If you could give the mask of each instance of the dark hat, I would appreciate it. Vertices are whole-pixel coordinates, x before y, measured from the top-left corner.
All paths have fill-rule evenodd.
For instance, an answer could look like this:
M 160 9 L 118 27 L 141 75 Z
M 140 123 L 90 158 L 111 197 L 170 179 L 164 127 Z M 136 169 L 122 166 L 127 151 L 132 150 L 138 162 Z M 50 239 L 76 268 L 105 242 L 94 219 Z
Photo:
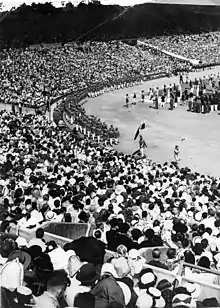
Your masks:
M 53 270 L 53 265 L 50 259 L 49 255 L 45 254 L 47 253 L 42 253 L 42 254 L 35 258 L 34 260 L 34 264 L 36 268 L 45 272 L 52 272 Z
M 204 307 L 219 307 L 219 304 L 216 298 L 212 297 L 214 298 L 207 298 L 204 300 L 203 300 L 202 304 L 203 302 Z
M 80 281 L 83 284 L 92 284 L 97 280 L 98 276 L 96 272 L 95 266 L 93 264 L 89 263 L 88 263 L 84 265 L 80 268 L 80 269 L 77 275 L 76 274 L 76 279 Z
M 34 245 L 30 247 L 29 247 L 27 251 L 30 256 L 31 256 L 32 260 L 34 260 L 34 259 L 42 254 L 42 248 L 38 245 Z
M 157 286 L 157 289 L 161 291 L 163 291 L 163 290 L 171 287 L 172 286 L 170 282 L 166 279 L 162 279 L 161 282 L 160 280 Z
M 18 258 L 20 263 L 22 263 L 22 264 L 24 268 L 24 270 L 27 270 L 31 263 L 31 256 L 27 253 L 23 251 L 19 250 L 16 250 L 10 254 L 8 258 L 8 261 L 10 261 L 14 260 Z

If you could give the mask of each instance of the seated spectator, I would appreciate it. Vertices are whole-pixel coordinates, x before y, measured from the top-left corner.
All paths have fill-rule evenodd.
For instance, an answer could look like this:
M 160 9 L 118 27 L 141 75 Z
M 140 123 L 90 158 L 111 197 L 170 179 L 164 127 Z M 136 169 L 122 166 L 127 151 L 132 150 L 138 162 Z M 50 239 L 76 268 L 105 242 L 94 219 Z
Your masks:
M 160 261 L 161 253 L 162 252 L 158 249 L 156 248 L 152 250 L 152 256 L 153 260 L 147 263 L 150 265 L 161 268 L 168 270 L 169 269 L 167 265 Z

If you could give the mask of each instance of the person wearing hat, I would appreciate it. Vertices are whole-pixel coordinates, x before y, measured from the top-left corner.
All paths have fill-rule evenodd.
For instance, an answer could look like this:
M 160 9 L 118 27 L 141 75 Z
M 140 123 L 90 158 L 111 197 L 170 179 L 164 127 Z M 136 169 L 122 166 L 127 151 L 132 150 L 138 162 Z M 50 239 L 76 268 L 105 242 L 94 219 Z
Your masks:
M 81 266 L 81 267 L 76 274 L 76 276 L 72 277 L 70 286 L 67 287 L 65 292 L 64 297 L 66 301 L 69 306 L 73 306 L 74 300 L 77 294 L 85 292 L 89 292 L 94 284 L 97 282 L 98 278 L 98 274 L 96 273 L 96 269 L 94 265 L 90 263 L 88 263 Z
M 110 302 L 114 301 L 118 302 L 124 306 L 125 306 L 125 297 L 122 289 L 119 285 L 116 280 L 118 277 L 113 265 L 105 263 L 102 268 L 101 272 L 101 276 L 97 284 L 92 288 L 90 292 L 95 296 L 95 308 L 106 308 Z
M 28 246 L 28 244 L 25 238 L 21 237 L 18 237 L 16 240 L 16 242 L 18 246 L 18 248 L 22 250 L 27 248 Z
M 161 291 L 154 287 L 150 287 L 149 289 L 148 287 L 147 293 L 152 296 L 152 297 L 154 300 L 155 304 L 155 308 L 164 308 L 166 304 L 166 303 L 163 297 L 162 296 Z
M 141 292 L 142 292 L 147 290 L 148 288 L 153 287 L 155 286 L 157 281 L 157 277 L 153 272 L 151 269 L 145 268 L 147 269 L 144 269 L 140 272 L 139 277 L 138 287 L 135 287 L 135 290 L 138 296 Z
M 136 305 L 137 308 L 153 308 L 154 302 L 153 297 L 146 293 L 141 293 L 138 297 Z
M 167 279 L 163 279 L 157 283 L 157 289 L 161 291 L 161 294 L 165 301 L 165 307 L 168 308 L 172 306 L 172 299 L 174 295 L 173 290 L 173 286 Z
M 172 300 L 172 308 L 178 308 L 182 307 L 191 308 L 196 308 L 196 301 L 194 301 L 190 295 L 186 294 L 179 293 L 175 295 Z

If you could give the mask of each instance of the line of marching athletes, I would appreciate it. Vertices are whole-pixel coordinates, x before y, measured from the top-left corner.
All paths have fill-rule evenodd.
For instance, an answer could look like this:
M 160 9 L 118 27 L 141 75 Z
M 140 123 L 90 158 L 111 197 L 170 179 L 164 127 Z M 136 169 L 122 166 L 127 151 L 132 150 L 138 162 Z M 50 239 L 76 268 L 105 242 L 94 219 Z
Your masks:
M 189 111 L 200 113 L 208 113 L 211 111 L 215 111 L 220 110 L 220 79 L 216 78 L 218 84 L 212 82 L 212 85 L 209 81 L 209 92 L 207 92 L 207 84 L 202 80 L 195 79 L 194 81 L 190 81 L 187 88 L 183 89 L 182 88 L 181 84 L 171 84 L 168 86 L 164 85 L 163 89 L 159 90 L 158 86 L 154 89 L 155 88 L 150 88 L 146 93 L 143 89 L 140 94 L 140 99 L 137 100 L 137 95 L 135 92 L 130 98 L 129 94 L 126 94 L 125 99 L 125 103 L 124 107 L 128 108 L 135 105 L 139 102 L 144 103 L 148 103 L 152 107 L 159 110 L 159 107 L 163 107 L 168 104 L 170 110 L 176 109 L 178 105 L 187 105 Z
M 177 107 L 178 103 L 180 103 L 181 102 L 182 90 L 180 85 L 175 83 L 172 85 L 171 83 L 168 87 L 166 84 L 162 90 L 160 90 L 159 87 L 154 88 L 150 88 L 146 93 L 143 89 L 140 94 L 140 100 L 137 100 L 137 94 L 135 93 L 134 92 L 131 98 L 128 93 L 127 95 L 126 93 L 125 99 L 125 103 L 124 107 L 127 108 L 134 106 L 135 106 L 138 102 L 150 104 L 148 105 L 153 106 L 157 109 L 160 107 L 164 107 L 166 103 L 167 104 L 170 104 L 170 109 L 173 109 Z

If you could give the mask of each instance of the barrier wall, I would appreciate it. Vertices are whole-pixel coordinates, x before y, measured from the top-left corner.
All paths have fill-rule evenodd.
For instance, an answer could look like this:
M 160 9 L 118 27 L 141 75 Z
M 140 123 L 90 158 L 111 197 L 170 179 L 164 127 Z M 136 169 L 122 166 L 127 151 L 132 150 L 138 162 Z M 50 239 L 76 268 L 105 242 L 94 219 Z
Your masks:
M 147 262 L 150 262 L 152 259 L 152 250 L 156 248 L 159 248 L 161 252 L 161 259 L 159 260 L 164 261 L 167 259 L 166 253 L 168 249 L 168 247 L 154 247 L 152 248 L 142 248 L 139 250 L 140 256 L 141 256 L 145 258 Z
M 64 245 L 65 244 L 77 239 L 83 236 L 89 236 L 90 234 L 90 229 L 91 231 L 90 225 L 87 224 L 61 223 L 46 222 L 40 226 L 45 230 L 45 234 L 44 237 L 46 241 L 50 241 L 52 240 L 56 241 L 59 245 L 63 247 Z M 16 226 L 12 226 L 10 229 L 9 233 L 15 236 L 15 235 L 23 237 L 28 241 L 30 241 L 35 235 L 36 230 L 37 228 L 30 229 L 24 228 L 19 228 L 18 230 Z
M 203 268 L 182 262 L 181 262 L 179 267 L 178 276 L 170 271 L 160 268 L 145 264 L 144 267 L 152 269 L 157 277 L 157 283 L 163 279 L 167 279 L 171 283 L 175 282 L 175 286 L 183 286 L 189 282 L 195 283 L 199 285 L 201 289 L 201 293 L 198 299 L 202 301 L 207 298 L 215 297 L 220 303 L 220 271 L 212 270 L 206 270 Z M 48 222 L 50 223 L 46 223 L 42 226 L 45 230 L 45 241 L 55 240 L 62 248 L 64 244 L 69 243 L 73 240 L 78 238 L 81 236 L 85 236 L 92 235 L 92 229 L 86 224 L 57 223 L 52 223 Z M 185 270 L 188 266 L 207 274 L 216 275 L 215 284 L 211 284 L 207 283 L 205 276 L 201 275 L 201 279 L 192 276 L 188 277 L 185 274 Z M 15 225 L 10 229 L 10 233 L 14 237 L 17 235 L 24 237 L 28 242 L 35 234 L 35 229 L 29 230 L 31 229 L 21 228 L 18 231 Z M 156 248 L 156 247 L 152 248 L 144 248 L 140 249 L 140 255 L 146 259 L 146 263 L 152 260 L 152 250 Z M 110 258 L 115 256 L 115 253 L 107 250 L 106 251 L 104 262 L 107 262 Z M 166 255 L 167 247 L 158 247 L 161 251 L 161 260 L 165 260 Z M 57 234 L 53 234 L 52 232 L 57 232 Z M 70 237 L 68 238 L 63 236 L 65 235 Z M 137 280 L 133 282 L 136 284 Z
M 90 225 L 83 223 L 77 224 L 61 222 L 63 223 L 55 223 L 51 222 L 43 227 L 45 231 L 45 232 L 50 233 L 54 235 L 63 237 L 68 239 L 73 240 L 77 239 L 83 236 L 87 236 L 89 235 Z
M 178 276 L 175 274 L 169 271 L 159 268 L 147 264 L 143 267 L 152 269 L 157 277 L 157 283 L 163 279 L 167 279 L 170 283 L 173 283 L 176 279 L 177 283 L 176 286 L 183 286 L 187 283 L 190 282 L 195 283 L 199 285 L 201 289 L 201 291 L 200 295 L 198 299 L 200 301 L 205 300 L 203 299 L 208 298 L 215 297 L 220 303 L 220 287 L 219 285 L 209 284 L 204 281 L 191 278 L 189 278 L 183 274 Z M 184 263 L 182 263 L 182 268 L 187 267 L 188 267 L 188 264 Z M 200 268 L 196 266 L 195 266 L 194 267 L 198 269 Z M 220 271 L 219 273 L 216 275 L 220 275 Z

